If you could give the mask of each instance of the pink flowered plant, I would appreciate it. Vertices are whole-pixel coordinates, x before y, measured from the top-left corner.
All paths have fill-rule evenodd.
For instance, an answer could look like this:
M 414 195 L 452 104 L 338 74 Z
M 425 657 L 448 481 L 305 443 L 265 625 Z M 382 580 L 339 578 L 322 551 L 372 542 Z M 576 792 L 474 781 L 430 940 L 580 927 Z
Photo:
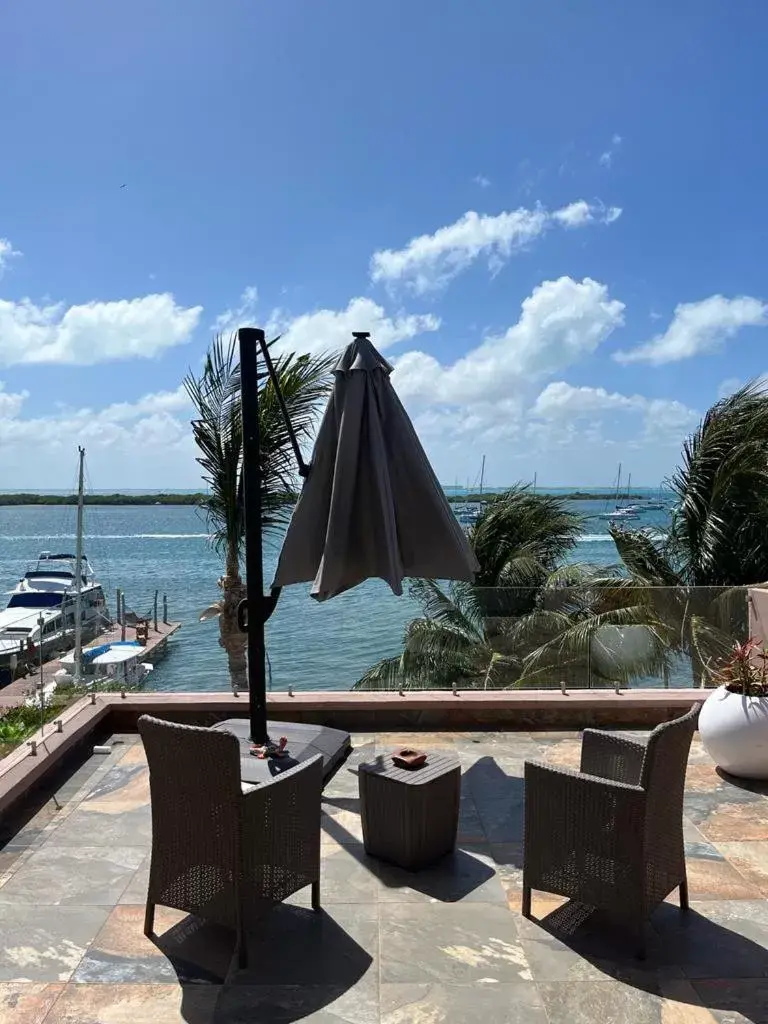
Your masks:
M 731 658 L 721 666 L 716 675 L 717 681 L 724 685 L 728 691 L 746 696 L 764 697 L 768 695 L 768 652 L 756 638 L 752 637 L 743 643 L 735 643 Z

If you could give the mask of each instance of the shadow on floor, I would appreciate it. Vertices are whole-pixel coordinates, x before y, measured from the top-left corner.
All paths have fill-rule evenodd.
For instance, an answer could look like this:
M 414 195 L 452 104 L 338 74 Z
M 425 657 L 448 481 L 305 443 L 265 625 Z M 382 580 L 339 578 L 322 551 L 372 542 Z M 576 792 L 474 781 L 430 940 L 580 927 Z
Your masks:
M 665 995 L 679 1003 L 709 1008 L 719 1019 L 768 1024 L 768 950 L 762 943 L 692 910 L 682 914 L 676 906 L 666 903 L 657 909 L 646 926 L 647 958 L 639 961 L 634 955 L 632 939 L 611 920 L 574 901 L 569 901 L 539 921 L 524 922 L 523 931 L 525 949 L 530 958 L 562 957 L 569 951 L 607 976 L 646 992 Z M 744 920 L 737 922 L 747 932 L 753 927 L 751 921 Z
M 722 780 L 739 789 L 758 794 L 764 795 L 768 795 L 768 780 L 741 778 L 730 774 L 721 768 L 717 766 L 716 773 Z
M 175 970 L 182 992 L 180 1015 L 189 1024 L 218 1024 L 262 1020 L 286 1024 L 303 1019 L 344 998 L 367 974 L 373 959 L 351 933 L 355 933 L 362 942 L 373 947 L 378 928 L 376 918 L 367 919 L 363 909 L 343 927 L 325 911 L 317 913 L 299 907 L 280 905 L 265 918 L 262 931 L 253 931 L 249 938 L 249 967 L 240 971 L 234 960 L 234 933 L 189 917 L 157 938 L 156 943 Z M 355 1006 L 366 998 L 364 989 L 349 996 Z M 370 997 L 376 998 L 373 984 Z
M 517 776 L 510 776 L 498 765 L 493 757 L 487 756 L 481 758 L 465 771 L 463 777 L 463 792 L 473 799 L 486 839 L 493 844 L 521 843 L 523 839 L 524 813 L 524 780 Z

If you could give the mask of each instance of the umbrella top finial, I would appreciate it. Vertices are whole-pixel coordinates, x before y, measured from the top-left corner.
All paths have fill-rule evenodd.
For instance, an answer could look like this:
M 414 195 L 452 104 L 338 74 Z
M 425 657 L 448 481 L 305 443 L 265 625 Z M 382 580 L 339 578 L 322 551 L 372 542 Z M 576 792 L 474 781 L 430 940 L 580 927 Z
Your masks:
M 370 332 L 352 332 L 354 339 L 370 339 Z

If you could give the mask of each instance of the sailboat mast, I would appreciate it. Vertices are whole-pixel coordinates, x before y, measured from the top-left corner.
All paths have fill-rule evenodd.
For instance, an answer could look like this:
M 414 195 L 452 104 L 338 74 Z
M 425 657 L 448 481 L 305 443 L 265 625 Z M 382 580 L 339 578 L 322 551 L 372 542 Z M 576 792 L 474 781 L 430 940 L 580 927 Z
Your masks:
M 631 483 L 631 471 L 628 476 L 627 486 L 627 490 L 626 497 L 628 501 L 630 497 Z
M 479 492 L 481 496 L 483 492 L 485 466 L 486 456 L 483 454 L 482 459 L 480 477 Z
M 74 681 L 76 685 L 80 684 L 82 675 L 82 581 L 83 537 L 84 485 L 84 465 L 85 449 L 79 446 L 78 500 L 77 512 L 75 567 L 75 618 L 74 637 L 75 641 L 74 656 Z
M 537 484 L 537 474 L 535 471 L 533 481 L 533 489 L 532 487 L 533 494 L 536 494 Z

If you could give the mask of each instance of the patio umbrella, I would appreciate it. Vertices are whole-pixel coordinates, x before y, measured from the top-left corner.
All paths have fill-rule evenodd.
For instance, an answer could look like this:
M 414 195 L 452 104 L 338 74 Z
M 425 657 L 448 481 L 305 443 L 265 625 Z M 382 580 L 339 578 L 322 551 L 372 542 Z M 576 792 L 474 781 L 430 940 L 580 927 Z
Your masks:
M 272 749 L 267 729 L 265 623 L 274 610 L 283 585 L 313 581 L 312 596 L 324 601 L 370 578 L 383 578 L 397 595 L 402 594 L 402 579 L 409 576 L 472 581 L 479 566 L 430 466 L 413 427 L 388 378 L 392 368 L 373 347 L 367 333 L 356 333 L 335 367 L 335 384 L 318 434 L 311 466 L 304 465 L 262 329 L 240 328 L 239 334 L 243 437 L 243 491 L 247 598 L 238 610 L 239 626 L 248 633 L 249 738 L 259 751 Z M 274 387 L 304 484 L 285 537 L 270 595 L 263 592 L 258 366 L 259 352 Z M 343 746 L 337 731 L 324 729 L 311 748 L 327 746 L 337 758 Z M 287 733 L 300 726 L 280 726 Z M 323 750 L 330 768 L 334 763 Z
M 430 465 L 411 422 L 390 381 L 392 368 L 373 346 L 368 333 L 356 333 L 335 366 L 333 390 L 319 430 L 311 464 L 281 549 L 273 587 L 312 581 L 311 596 L 323 602 L 371 578 L 382 578 L 400 596 L 405 576 L 472 581 L 479 565 Z

